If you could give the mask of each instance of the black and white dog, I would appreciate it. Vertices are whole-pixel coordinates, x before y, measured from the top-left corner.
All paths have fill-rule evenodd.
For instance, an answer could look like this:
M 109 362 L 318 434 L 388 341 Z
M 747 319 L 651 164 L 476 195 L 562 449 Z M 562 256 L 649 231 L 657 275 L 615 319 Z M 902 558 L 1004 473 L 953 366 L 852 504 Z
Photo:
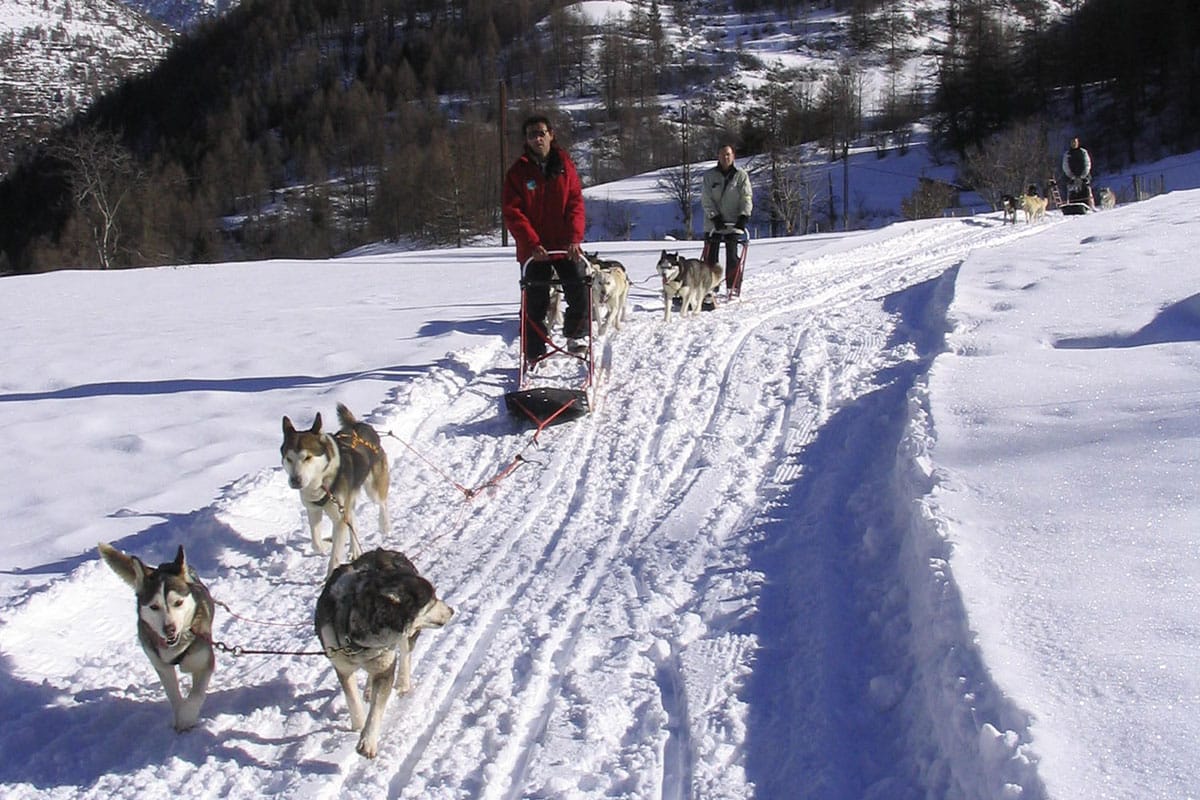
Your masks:
M 314 622 L 316 633 L 327 656 L 332 663 L 345 695 L 353 730 L 361 730 L 357 752 L 368 758 L 376 757 L 382 717 L 394 686 L 401 695 L 411 689 L 411 651 L 422 629 L 441 627 L 451 619 L 454 610 L 437 598 L 433 585 L 420 575 L 405 555 L 396 551 L 376 549 L 338 567 L 327 579 L 317 603 Z M 370 708 L 366 714 L 355 674 L 360 668 L 368 674 Z
M 282 463 L 291 488 L 298 490 L 306 512 L 314 547 L 319 554 L 327 551 L 319 530 L 322 518 L 328 515 L 333 527 L 327 577 L 342 562 L 348 533 L 350 538 L 350 559 L 356 558 L 362 550 L 354 525 L 354 505 L 360 490 L 365 487 L 368 495 L 378 506 L 378 519 L 381 535 L 386 535 L 389 529 L 387 502 L 389 487 L 388 461 L 377 433 L 370 425 L 358 421 L 345 405 L 339 403 L 336 408 L 341 428 L 335 435 L 322 432 L 322 419 L 319 412 L 311 428 L 305 431 L 298 431 L 287 416 L 282 418 L 283 440 L 280 450 Z
M 1017 211 L 1022 205 L 1021 200 L 1015 196 L 1010 194 L 1005 194 L 1001 196 L 1001 202 L 1003 214 L 1003 219 L 1002 224 L 1006 224 L 1010 222 L 1015 225 L 1017 220 Z
M 102 558 L 136 592 L 138 640 L 158 675 L 173 710 L 176 731 L 187 730 L 196 724 L 215 665 L 212 637 L 214 606 L 210 593 L 187 564 L 183 547 L 179 547 L 176 558 L 155 568 L 105 543 L 99 543 L 98 549 Z M 191 687 L 186 698 L 182 697 L 176 669 L 191 675 Z

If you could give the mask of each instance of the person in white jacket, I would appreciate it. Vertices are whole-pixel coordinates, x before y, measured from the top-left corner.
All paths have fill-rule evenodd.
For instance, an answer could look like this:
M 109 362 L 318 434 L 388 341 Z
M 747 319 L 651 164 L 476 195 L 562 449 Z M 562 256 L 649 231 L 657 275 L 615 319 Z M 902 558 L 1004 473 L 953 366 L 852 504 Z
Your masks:
M 724 144 L 718 149 L 717 164 L 705 172 L 702 178 L 700 199 L 705 218 L 705 257 L 708 263 L 716 265 L 721 243 L 726 243 L 726 287 L 731 297 L 740 294 L 742 276 L 738 256 L 738 242 L 745 239 L 747 224 L 753 209 L 753 197 L 750 179 L 746 170 L 734 164 L 735 152 L 732 144 Z M 712 297 L 707 297 L 704 305 L 710 309 L 713 304 Z
M 1089 151 L 1081 146 L 1080 140 L 1077 136 L 1072 138 L 1069 147 L 1062 157 L 1062 169 L 1068 180 L 1069 199 L 1079 197 L 1094 209 L 1094 202 L 1091 189 L 1091 178 L 1092 162 Z

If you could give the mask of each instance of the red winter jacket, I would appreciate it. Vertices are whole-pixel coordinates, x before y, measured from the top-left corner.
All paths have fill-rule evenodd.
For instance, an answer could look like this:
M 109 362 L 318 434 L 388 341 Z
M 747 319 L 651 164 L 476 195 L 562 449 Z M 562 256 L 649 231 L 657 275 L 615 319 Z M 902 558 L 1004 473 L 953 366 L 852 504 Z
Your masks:
M 583 243 L 586 226 L 582 186 L 576 170 L 566 151 L 554 145 L 547 160 L 548 176 L 526 151 L 507 172 L 502 193 L 502 213 L 505 224 L 515 239 L 517 260 L 523 264 L 539 244 L 548 251 L 567 250 L 570 245 Z

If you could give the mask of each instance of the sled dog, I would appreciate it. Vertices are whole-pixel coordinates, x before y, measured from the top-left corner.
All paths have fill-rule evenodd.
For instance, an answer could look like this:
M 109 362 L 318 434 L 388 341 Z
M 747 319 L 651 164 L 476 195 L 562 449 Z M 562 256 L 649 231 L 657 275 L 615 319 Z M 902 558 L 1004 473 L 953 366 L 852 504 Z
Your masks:
M 669 253 L 663 249 L 656 268 L 662 280 L 664 304 L 664 320 L 670 320 L 672 299 L 678 296 L 681 301 L 680 315 L 698 314 L 705 296 L 715 291 L 723 277 L 723 270 L 717 265 L 710 265 L 699 259 L 682 257 L 679 253 Z
M 173 711 L 174 730 L 183 731 L 196 725 L 215 666 L 212 636 L 214 605 L 210 594 L 186 562 L 184 549 L 181 545 L 174 560 L 154 568 L 106 543 L 100 543 L 97 547 L 102 558 L 118 576 L 133 588 L 136 596 L 138 640 L 159 677 Z M 191 675 L 191 686 L 186 698 L 182 697 L 176 668 Z
M 562 309 L 563 301 L 563 295 L 561 285 L 555 281 L 549 288 L 549 299 L 547 308 L 546 325 L 546 329 L 547 333 L 560 329 L 563 323 L 563 313 Z
M 451 619 L 454 610 L 437 598 L 433 585 L 420 575 L 403 553 L 377 548 L 340 567 L 327 578 L 317 603 L 314 619 L 315 630 L 326 656 L 330 659 L 344 693 L 353 730 L 361 730 L 356 752 L 367 758 L 376 757 L 382 718 L 393 688 L 403 695 L 411 689 L 411 653 L 421 629 L 441 627 Z M 356 674 L 361 669 L 368 675 L 369 709 L 365 714 Z
M 598 253 L 585 253 L 589 273 L 592 277 L 593 318 L 599 322 L 598 332 L 603 335 L 610 327 L 619 330 L 627 312 L 626 304 L 630 286 L 625 266 L 619 261 L 598 258 Z
M 1024 211 L 1027 223 L 1036 220 L 1044 220 L 1047 206 L 1047 199 L 1035 194 L 1025 194 L 1022 198 L 1022 207 Z
M 1017 218 L 1017 210 L 1021 207 L 1021 203 L 1016 196 L 1005 194 L 1001 198 L 1001 202 L 1003 214 L 1003 219 L 1002 224 L 1006 224 L 1010 222 L 1015 225 Z
M 327 515 L 332 523 L 332 538 L 327 576 L 342 562 L 348 532 L 350 540 L 350 559 L 356 558 L 362 551 L 354 523 L 354 507 L 360 489 L 364 488 L 378 508 L 378 520 L 381 536 L 387 535 L 389 527 L 387 501 L 389 486 L 388 461 L 377 433 L 370 425 L 358 421 L 345 405 L 338 403 L 337 414 L 341 426 L 336 434 L 323 433 L 320 412 L 309 431 L 298 431 L 287 416 L 282 418 L 283 442 L 280 449 L 282 465 L 288 477 L 289 485 L 298 491 L 306 513 L 314 548 L 319 553 L 326 553 L 325 544 L 320 534 L 320 522 Z
M 1110 187 L 1101 187 L 1098 192 L 1100 209 L 1107 210 L 1115 208 L 1117 204 L 1117 200 L 1115 192 Z

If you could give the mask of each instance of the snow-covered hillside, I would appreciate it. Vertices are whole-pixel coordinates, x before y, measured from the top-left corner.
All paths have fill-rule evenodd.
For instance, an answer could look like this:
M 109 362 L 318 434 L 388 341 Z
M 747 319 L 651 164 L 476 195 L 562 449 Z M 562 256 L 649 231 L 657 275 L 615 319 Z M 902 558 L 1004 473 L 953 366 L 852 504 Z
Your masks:
M 159 61 L 174 39 L 171 32 L 118 0 L 0 0 L 0 115 L 0 144 L 0 177 L 10 168 L 17 153 L 45 134 L 45 125 L 65 122 L 73 113 L 87 108 L 100 93 L 116 85 L 121 78 L 141 72 Z

